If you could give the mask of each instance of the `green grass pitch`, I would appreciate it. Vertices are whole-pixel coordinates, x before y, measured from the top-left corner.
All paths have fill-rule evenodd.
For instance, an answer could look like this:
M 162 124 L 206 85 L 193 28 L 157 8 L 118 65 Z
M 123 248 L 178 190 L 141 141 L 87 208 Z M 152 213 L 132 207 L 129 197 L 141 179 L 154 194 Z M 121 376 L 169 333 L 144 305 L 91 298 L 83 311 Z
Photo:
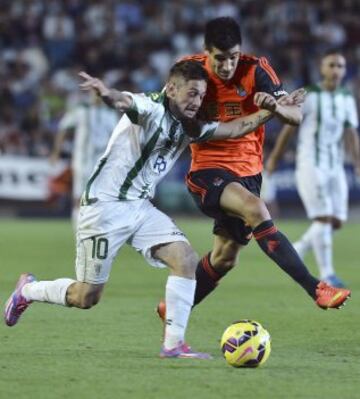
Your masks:
M 80 398 L 211 399 L 239 397 L 252 399 L 335 398 L 352 399 L 360 396 L 360 251 L 359 242 L 360 226 L 350 222 L 343 230 L 335 235 L 335 261 L 339 274 L 352 287 L 352 298 L 344 309 L 324 311 L 316 307 L 310 298 L 275 265 L 268 260 L 254 242 L 241 254 L 237 268 L 224 279 L 215 293 L 193 311 L 187 335 L 188 342 L 196 348 L 214 354 L 214 361 L 175 359 L 158 359 L 162 326 L 153 312 L 157 302 L 163 295 L 167 272 L 151 268 L 132 248 L 123 248 L 113 266 L 111 277 L 101 302 L 93 309 L 84 311 L 45 304 L 33 304 L 14 328 L 7 328 L 3 322 L 0 327 L 0 398 L 35 399 Z M 70 223 L 66 221 L 28 221 L 2 220 L 0 231 L 0 299 L 3 304 L 13 289 L 19 274 L 23 271 L 32 271 L 40 280 L 74 276 L 74 244 Z M 223 331 L 231 322 L 241 318 L 248 318 L 260 321 L 269 331 L 272 337 L 272 353 L 267 363 L 260 369 L 234 369 L 226 364 L 219 350 L 219 340 Z M 185 231 L 197 252 L 202 254 L 212 246 L 211 222 L 203 220 L 178 219 L 179 226 Z M 297 238 L 308 224 L 304 222 L 280 222 L 280 228 L 292 239 Z M 316 271 L 312 257 L 307 261 L 311 270 Z

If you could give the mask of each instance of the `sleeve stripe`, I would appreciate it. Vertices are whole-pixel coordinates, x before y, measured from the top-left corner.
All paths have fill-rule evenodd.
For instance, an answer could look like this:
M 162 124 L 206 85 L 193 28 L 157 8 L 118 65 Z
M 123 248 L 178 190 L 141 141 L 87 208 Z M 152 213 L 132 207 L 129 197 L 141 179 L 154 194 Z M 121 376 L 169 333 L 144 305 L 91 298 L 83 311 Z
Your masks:
M 269 65 L 267 60 L 263 57 L 262 56 L 259 60 L 259 64 L 267 73 L 270 77 L 272 81 L 275 85 L 280 85 L 281 83 L 275 72 L 271 66 Z

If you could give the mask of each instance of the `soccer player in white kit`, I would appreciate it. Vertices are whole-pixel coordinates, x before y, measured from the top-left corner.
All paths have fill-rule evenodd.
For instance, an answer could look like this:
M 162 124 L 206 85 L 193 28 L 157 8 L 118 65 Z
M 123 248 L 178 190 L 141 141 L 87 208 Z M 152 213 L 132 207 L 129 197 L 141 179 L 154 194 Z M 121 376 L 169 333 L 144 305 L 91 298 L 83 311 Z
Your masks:
M 308 250 L 312 249 L 315 255 L 320 274 L 320 278 L 333 286 L 340 287 L 345 285 L 335 273 L 333 263 L 333 232 L 341 227 L 342 223 L 347 220 L 348 206 L 348 189 L 344 166 L 344 145 L 347 141 L 355 172 L 360 176 L 360 160 L 359 139 L 357 130 L 358 124 L 358 119 L 355 101 L 351 93 L 345 88 L 340 86 L 346 71 L 346 61 L 343 55 L 338 50 L 331 50 L 323 56 L 321 63 L 321 73 L 323 78 L 321 82 L 307 88 L 308 93 L 303 106 L 303 121 L 300 126 L 297 146 L 296 161 L 296 180 L 298 191 L 307 213 L 308 218 L 312 220 L 312 224 L 300 239 L 293 245 L 302 258 Z M 297 129 L 286 124 L 280 133 L 272 152 L 269 157 L 266 167 L 269 173 L 273 172 L 284 150 L 289 139 Z
M 69 131 L 74 129 L 74 135 L 71 164 L 72 176 L 72 220 L 74 229 L 76 230 L 81 196 L 84 191 L 87 182 L 97 162 L 104 152 L 110 137 L 119 119 L 118 113 L 104 104 L 94 93 L 88 97 L 78 105 L 69 109 L 63 116 L 59 123 L 59 130 L 55 140 L 53 151 L 49 159 L 53 163 L 59 159 L 61 151 Z
M 185 332 L 193 302 L 196 283 L 195 274 L 198 258 L 185 236 L 170 218 L 154 207 L 150 201 L 157 183 L 162 179 L 191 140 L 184 130 L 190 123 L 193 132 L 195 117 L 207 89 L 207 73 L 197 61 L 182 61 L 172 67 L 166 87 L 166 93 L 149 96 L 109 90 L 102 81 L 83 73 L 79 74 L 85 81 L 79 86 L 84 90 L 95 90 L 107 104 L 125 113 L 114 130 L 107 147 L 88 182 L 81 204 L 77 236 L 76 279 L 63 278 L 52 281 L 37 281 L 31 273 L 22 274 L 13 293 L 7 302 L 5 309 L 5 321 L 8 326 L 14 326 L 23 312 L 33 301 L 44 302 L 87 309 L 95 305 L 99 300 L 110 273 L 112 263 L 119 249 L 126 243 L 142 254 L 149 263 L 156 267 L 169 267 L 170 273 L 167 281 L 165 294 L 167 310 L 164 341 L 160 357 L 211 358 L 208 354 L 193 351 L 185 342 Z M 272 111 L 261 110 L 256 113 L 228 123 L 199 124 L 198 140 L 234 138 L 249 132 L 272 117 Z M 265 93 L 258 93 L 254 99 L 255 103 L 271 110 L 276 114 L 281 114 L 282 106 L 277 104 L 275 99 Z

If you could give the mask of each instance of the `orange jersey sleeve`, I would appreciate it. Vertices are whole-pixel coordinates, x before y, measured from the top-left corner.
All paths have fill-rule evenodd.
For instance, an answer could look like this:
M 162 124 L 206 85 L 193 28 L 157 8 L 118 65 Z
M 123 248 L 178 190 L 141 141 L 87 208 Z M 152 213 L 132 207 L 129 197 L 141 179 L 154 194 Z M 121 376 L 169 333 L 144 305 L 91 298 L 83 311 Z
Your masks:
M 273 94 L 282 91 L 281 82 L 265 58 L 259 59 L 255 57 L 245 55 L 241 55 L 234 77 L 229 81 L 223 81 L 212 72 L 206 54 L 201 54 L 182 58 L 195 60 L 203 63 L 210 76 L 206 95 L 199 113 L 200 118 L 206 120 L 215 120 L 225 122 L 256 112 L 258 108 L 253 104 L 253 97 L 257 91 L 265 91 Z M 256 130 L 239 139 L 231 139 L 198 143 L 191 144 L 192 159 L 191 171 L 208 168 L 221 168 L 229 170 L 240 176 L 250 176 L 262 172 L 263 155 L 264 127 L 262 126 Z

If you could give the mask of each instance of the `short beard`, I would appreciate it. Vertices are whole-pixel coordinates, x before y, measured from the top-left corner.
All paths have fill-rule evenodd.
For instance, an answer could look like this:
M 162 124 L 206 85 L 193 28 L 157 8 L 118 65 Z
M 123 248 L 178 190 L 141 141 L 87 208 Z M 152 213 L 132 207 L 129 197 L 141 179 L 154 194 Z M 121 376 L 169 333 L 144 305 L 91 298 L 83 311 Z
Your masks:
M 179 118 L 183 128 L 186 135 L 192 138 L 197 138 L 200 136 L 201 132 L 201 124 L 197 118 L 196 120 L 196 117 L 191 118 L 187 117 L 186 117 Z

